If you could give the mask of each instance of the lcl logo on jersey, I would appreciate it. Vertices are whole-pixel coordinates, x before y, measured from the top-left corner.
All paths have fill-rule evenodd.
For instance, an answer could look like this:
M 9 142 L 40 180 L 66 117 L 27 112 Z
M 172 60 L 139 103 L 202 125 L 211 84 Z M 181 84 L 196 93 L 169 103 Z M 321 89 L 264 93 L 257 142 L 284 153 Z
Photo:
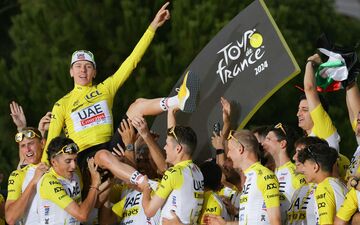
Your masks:
M 102 94 L 102 93 L 99 92 L 99 90 L 96 90 L 89 93 L 89 94 L 84 97 L 88 100 L 90 100 L 92 98 L 93 98 Z

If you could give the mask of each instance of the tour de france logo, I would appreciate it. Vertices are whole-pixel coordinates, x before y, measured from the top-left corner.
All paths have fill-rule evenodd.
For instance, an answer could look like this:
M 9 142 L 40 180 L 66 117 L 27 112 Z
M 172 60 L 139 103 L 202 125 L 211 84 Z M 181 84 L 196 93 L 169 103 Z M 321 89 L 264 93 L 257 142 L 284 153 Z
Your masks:
M 244 32 L 241 38 L 229 43 L 218 51 L 217 54 L 221 56 L 218 62 L 216 74 L 219 76 L 223 84 L 227 83 L 231 79 L 235 78 L 237 76 L 241 73 L 245 71 L 252 73 L 257 76 L 263 72 L 268 66 L 268 61 L 263 59 L 265 52 L 264 40 L 262 34 L 255 29 L 251 29 Z M 249 71 L 249 66 L 253 65 L 255 64 L 253 71 Z

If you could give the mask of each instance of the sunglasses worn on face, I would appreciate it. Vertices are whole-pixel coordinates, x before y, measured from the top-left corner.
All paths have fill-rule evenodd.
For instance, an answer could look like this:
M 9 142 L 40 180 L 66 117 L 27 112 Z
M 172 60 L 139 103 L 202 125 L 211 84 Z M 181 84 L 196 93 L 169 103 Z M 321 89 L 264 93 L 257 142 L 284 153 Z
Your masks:
M 18 132 L 15 136 L 15 140 L 17 143 L 21 142 L 24 138 L 24 137 L 28 138 L 32 138 L 31 139 L 36 137 L 41 138 L 40 135 L 35 132 L 36 131 L 30 130 L 24 130 L 20 132 Z
M 68 144 L 61 148 L 54 156 L 54 157 L 59 155 L 63 153 L 71 154 L 75 154 L 79 151 L 78 146 L 74 143 L 70 143 L 72 144 Z
M 273 127 L 277 129 L 281 129 L 281 130 L 286 137 L 286 132 L 282 124 L 283 123 L 278 123 L 278 124 Z

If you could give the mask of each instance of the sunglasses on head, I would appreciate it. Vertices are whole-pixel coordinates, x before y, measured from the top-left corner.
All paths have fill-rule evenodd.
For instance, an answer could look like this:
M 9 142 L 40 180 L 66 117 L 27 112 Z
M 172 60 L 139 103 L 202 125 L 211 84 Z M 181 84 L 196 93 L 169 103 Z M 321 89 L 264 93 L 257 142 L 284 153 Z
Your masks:
M 64 153 L 69 154 L 75 154 L 79 151 L 78 146 L 74 143 L 70 143 L 72 144 L 68 144 L 64 146 L 56 153 L 55 153 L 54 157 Z
M 179 144 L 179 142 L 178 138 L 175 132 L 175 130 L 176 126 L 169 128 L 167 132 L 167 135 L 174 137 Z
M 15 136 L 15 140 L 17 143 L 21 142 L 24 138 L 24 137 L 28 138 L 32 138 L 31 139 L 36 137 L 41 138 L 41 136 L 34 131 L 32 130 L 25 130 L 18 132 Z
M 227 140 L 233 139 L 243 147 L 245 146 L 235 137 L 234 136 L 234 132 L 235 134 L 236 130 L 230 130 L 229 134 L 227 138 Z
M 273 127 L 277 129 L 281 129 L 281 130 L 286 137 L 286 132 L 282 124 L 283 123 L 278 123 L 278 124 Z
M 314 153 L 311 146 L 308 146 L 306 149 L 306 150 L 309 154 L 311 158 L 315 161 L 315 163 L 319 165 L 318 160 L 317 162 L 317 158 Z

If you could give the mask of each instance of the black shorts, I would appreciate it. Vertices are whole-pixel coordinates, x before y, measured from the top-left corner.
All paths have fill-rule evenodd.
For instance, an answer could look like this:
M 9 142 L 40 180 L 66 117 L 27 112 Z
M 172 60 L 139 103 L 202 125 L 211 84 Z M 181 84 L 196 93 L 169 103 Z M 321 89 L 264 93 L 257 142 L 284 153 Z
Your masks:
M 104 149 L 110 151 L 109 146 L 110 142 L 106 142 L 106 143 L 99 144 L 83 150 L 84 151 L 79 152 L 77 156 L 77 163 L 81 172 L 82 172 L 88 168 L 87 159 L 95 156 L 95 155 L 99 150 Z

